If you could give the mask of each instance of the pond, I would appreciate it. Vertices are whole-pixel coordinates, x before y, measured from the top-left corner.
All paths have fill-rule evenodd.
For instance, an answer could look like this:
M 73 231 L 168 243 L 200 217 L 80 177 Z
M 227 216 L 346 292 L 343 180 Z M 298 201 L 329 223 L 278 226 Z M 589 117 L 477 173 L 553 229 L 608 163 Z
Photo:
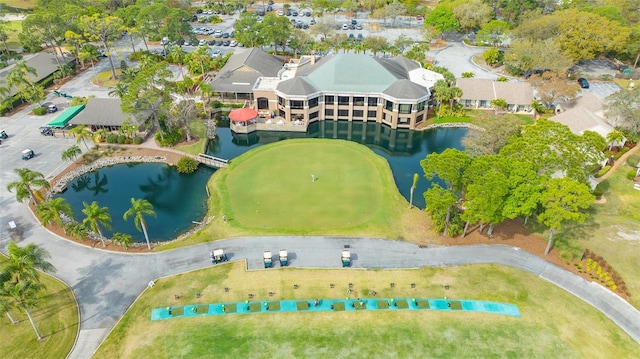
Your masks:
M 344 121 L 319 121 L 310 125 L 307 133 L 300 133 L 259 131 L 248 134 L 234 134 L 223 121 L 217 129 L 217 138 L 209 142 L 207 154 L 226 159 L 232 159 L 256 147 L 270 143 L 293 138 L 331 138 L 349 140 L 363 144 L 387 160 L 393 173 L 394 180 L 401 194 L 409 201 L 414 172 L 420 176 L 414 193 L 413 204 L 420 208 L 426 208 L 423 194 L 432 184 L 425 177 L 419 162 L 429 154 L 434 152 L 439 153 L 448 148 L 455 148 L 462 149 L 462 139 L 468 131 L 466 128 L 439 128 L 427 131 L 416 131 L 400 129 L 394 130 L 382 124 Z
M 214 170 L 203 166 L 196 173 L 189 175 L 181 174 L 173 167 L 159 163 L 131 163 L 105 167 L 79 177 L 68 183 L 66 191 L 58 196 L 64 198 L 72 205 L 77 220 L 82 221 L 85 217 L 82 212 L 83 202 L 90 203 L 96 200 L 101 207 L 108 207 L 112 220 L 112 231 L 103 229 L 105 236 L 110 237 L 113 232 L 131 233 L 135 242 L 144 242 L 144 235 L 134 227 L 133 216 L 124 222 L 123 215 L 131 206 L 131 198 L 146 198 L 153 206 L 158 217 L 145 216 L 151 241 L 165 241 L 174 239 L 194 226 L 193 221 L 201 221 L 206 213 L 206 184 Z
M 136 242 L 144 242 L 144 235 L 135 228 L 132 218 L 125 222 L 121 216 L 131 207 L 130 198 L 146 198 L 154 207 L 158 217 L 146 217 L 151 241 L 165 241 L 174 239 L 194 226 L 193 221 L 201 221 L 206 213 L 206 183 L 215 170 L 202 166 L 194 175 L 179 174 L 174 167 L 156 163 L 132 163 L 106 167 L 79 177 L 68 183 L 66 191 L 58 196 L 64 197 L 73 207 L 76 218 L 81 222 L 83 218 L 83 202 L 97 201 L 101 207 L 108 207 L 112 220 L 112 230 L 104 230 L 105 236 L 110 237 L 113 232 L 130 233 Z M 430 186 L 431 182 L 424 177 L 420 162 L 430 153 L 441 152 L 447 148 L 461 148 L 461 141 L 468 129 L 456 128 L 440 128 L 428 131 L 394 130 L 386 126 L 375 123 L 321 121 L 311 125 L 307 133 L 272 132 L 261 131 L 248 134 L 235 134 L 222 124 L 217 130 L 217 138 L 209 142 L 207 154 L 230 160 L 258 146 L 292 138 L 331 138 L 349 140 L 366 145 L 388 161 L 400 193 L 408 200 L 414 172 L 420 176 L 414 195 L 413 204 L 422 209 L 425 205 L 423 194 Z

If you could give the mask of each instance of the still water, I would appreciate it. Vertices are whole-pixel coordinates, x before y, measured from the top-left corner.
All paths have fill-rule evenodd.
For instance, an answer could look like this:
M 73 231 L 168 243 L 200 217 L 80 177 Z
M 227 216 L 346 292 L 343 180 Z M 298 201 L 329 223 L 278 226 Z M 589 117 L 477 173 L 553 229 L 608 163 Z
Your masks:
M 207 154 L 223 158 L 232 159 L 252 149 L 262 145 L 292 138 L 329 138 L 349 140 L 366 145 L 377 154 L 388 160 L 395 182 L 401 194 L 409 201 L 414 172 L 419 174 L 419 179 L 414 195 L 413 204 L 420 208 L 425 208 L 423 193 L 430 187 L 431 182 L 425 178 L 419 162 L 430 153 L 439 153 L 448 148 L 455 148 L 462 149 L 461 141 L 468 130 L 463 128 L 440 128 L 422 132 L 400 129 L 394 130 L 382 124 L 341 121 L 320 121 L 312 124 L 306 133 L 275 132 L 261 131 L 248 134 L 235 134 L 222 124 L 217 130 L 217 138 L 209 143 Z
M 85 217 L 82 211 L 84 201 L 88 204 L 96 200 L 101 207 L 108 207 L 108 211 L 112 218 L 112 231 L 102 228 L 106 237 L 111 237 L 112 232 L 120 232 L 132 235 L 135 242 L 144 242 L 144 235 L 134 227 L 133 215 L 125 222 L 122 215 L 131 207 L 130 198 L 147 199 L 153 206 L 158 217 L 145 216 L 149 235 L 151 241 L 165 241 L 173 239 L 195 225 L 191 222 L 203 220 L 206 212 L 206 200 L 207 196 L 205 186 L 214 170 L 203 166 L 196 173 L 189 175 L 181 174 L 173 167 L 158 163 L 133 163 L 116 165 L 103 168 L 79 177 L 67 185 L 67 190 L 58 196 L 64 197 L 72 206 L 77 220 L 82 221 Z

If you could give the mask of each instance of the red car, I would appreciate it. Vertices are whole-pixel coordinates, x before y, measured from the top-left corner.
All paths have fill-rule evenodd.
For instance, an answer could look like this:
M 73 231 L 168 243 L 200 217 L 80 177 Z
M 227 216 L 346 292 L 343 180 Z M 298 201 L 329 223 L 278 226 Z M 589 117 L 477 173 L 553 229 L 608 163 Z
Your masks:
M 416 15 L 416 20 L 419 21 L 423 21 L 423 19 L 424 19 L 422 15 L 418 15 L 417 17 Z

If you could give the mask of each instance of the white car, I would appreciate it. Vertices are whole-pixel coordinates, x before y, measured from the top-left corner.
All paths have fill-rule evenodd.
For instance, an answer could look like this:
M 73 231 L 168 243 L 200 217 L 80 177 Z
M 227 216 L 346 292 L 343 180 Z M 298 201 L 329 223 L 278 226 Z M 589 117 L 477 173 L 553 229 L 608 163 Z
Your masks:
M 207 43 L 205 39 L 201 39 L 200 41 L 199 39 L 199 46 L 203 46 L 207 44 L 205 43 Z
M 235 40 L 233 40 L 232 42 L 231 40 L 230 46 L 232 47 L 236 47 L 238 44 L 239 43 Z
M 346 24 L 343 24 L 342 26 L 342 30 L 348 30 L 349 28 L 350 27 Z

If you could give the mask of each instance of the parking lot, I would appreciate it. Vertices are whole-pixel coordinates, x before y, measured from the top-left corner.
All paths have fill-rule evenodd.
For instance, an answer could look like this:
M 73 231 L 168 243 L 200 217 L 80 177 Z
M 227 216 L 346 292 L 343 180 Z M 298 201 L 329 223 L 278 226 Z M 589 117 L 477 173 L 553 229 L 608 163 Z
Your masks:
M 592 81 L 594 80 L 588 82 L 590 83 L 589 89 L 581 89 L 583 94 L 591 93 L 600 99 L 604 99 L 610 95 L 621 90 L 620 86 L 614 82 Z

